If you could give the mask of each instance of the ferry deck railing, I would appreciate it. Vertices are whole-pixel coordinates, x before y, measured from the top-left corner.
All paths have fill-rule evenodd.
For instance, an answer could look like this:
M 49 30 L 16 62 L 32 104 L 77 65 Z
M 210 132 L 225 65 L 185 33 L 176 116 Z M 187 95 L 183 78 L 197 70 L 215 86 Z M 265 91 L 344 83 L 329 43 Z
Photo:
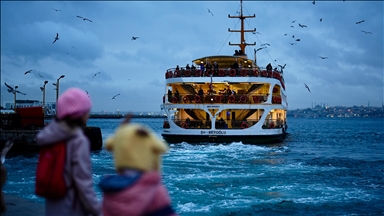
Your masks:
M 216 93 L 209 94 L 211 93 L 206 93 L 201 96 L 197 94 L 182 94 L 176 95 L 174 93 L 170 94 L 163 94 L 163 103 L 180 104 L 211 104 L 215 103 L 224 104 L 260 104 L 266 102 L 268 99 L 269 94 L 230 94 L 232 95 Z M 281 96 L 277 95 L 272 95 L 272 104 L 281 104 L 282 100 Z

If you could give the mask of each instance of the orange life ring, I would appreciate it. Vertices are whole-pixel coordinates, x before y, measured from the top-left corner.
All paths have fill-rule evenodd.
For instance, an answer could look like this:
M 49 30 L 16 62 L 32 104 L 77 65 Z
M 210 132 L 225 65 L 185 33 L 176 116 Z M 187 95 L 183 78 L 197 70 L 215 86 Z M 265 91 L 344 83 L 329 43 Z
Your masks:
M 246 69 L 242 69 L 240 72 L 241 77 L 242 76 L 246 76 L 247 74 L 247 70 Z
M 185 103 L 187 103 L 189 99 L 189 96 L 187 95 L 183 97 L 184 104 Z
M 178 70 L 177 69 L 174 73 L 174 77 L 179 77 L 180 75 L 180 71 Z
M 246 122 L 242 122 L 241 124 L 241 128 L 244 129 L 248 128 L 248 123 Z
M 221 96 L 217 95 L 214 97 L 214 101 L 217 102 L 221 102 L 221 98 L 222 100 Z
M 255 69 L 254 71 L 253 69 L 253 75 L 256 77 L 258 77 L 260 73 L 259 70 Z
M 188 128 L 188 124 L 185 122 L 182 123 L 182 128 L 187 129 Z
M 200 77 L 201 75 L 201 70 L 195 70 L 195 74 L 193 74 L 197 77 Z
M 185 70 L 184 72 L 184 76 L 188 77 L 191 76 L 191 70 Z
M 212 74 L 212 70 L 210 69 L 206 71 L 206 76 L 211 76 Z
M 199 103 L 201 99 L 199 95 L 195 95 L 195 98 L 194 99 L 196 103 Z
M 229 73 L 230 76 L 232 77 L 236 75 L 236 73 L 235 69 L 231 69 Z
M 259 103 L 260 102 L 259 97 L 260 96 L 253 96 L 253 99 L 254 103 Z
M 225 75 L 225 71 L 222 69 L 220 69 L 218 73 L 220 76 L 224 76 Z
M 240 102 L 245 103 L 246 101 L 246 96 L 244 95 L 243 94 L 240 98 Z
M 235 101 L 235 96 L 234 95 L 230 95 L 228 98 L 228 99 L 230 103 L 234 103 Z
M 172 103 L 178 103 L 178 99 L 175 95 L 172 100 Z
M 261 77 L 266 77 L 267 75 L 267 71 L 265 70 L 263 70 L 261 74 L 263 76 Z

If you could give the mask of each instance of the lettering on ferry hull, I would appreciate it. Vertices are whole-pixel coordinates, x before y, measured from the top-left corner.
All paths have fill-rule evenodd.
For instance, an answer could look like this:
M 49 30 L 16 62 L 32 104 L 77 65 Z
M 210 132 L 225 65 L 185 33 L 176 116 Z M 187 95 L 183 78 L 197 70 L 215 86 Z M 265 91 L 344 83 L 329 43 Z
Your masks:
M 204 135 L 225 135 L 226 133 L 226 131 L 216 130 L 212 130 L 214 131 L 201 131 L 201 134 Z

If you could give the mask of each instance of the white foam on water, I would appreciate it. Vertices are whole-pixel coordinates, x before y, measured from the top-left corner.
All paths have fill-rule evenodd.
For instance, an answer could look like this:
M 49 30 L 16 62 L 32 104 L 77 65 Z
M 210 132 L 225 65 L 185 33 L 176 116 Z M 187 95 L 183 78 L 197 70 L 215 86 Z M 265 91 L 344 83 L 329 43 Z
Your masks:
M 186 212 L 184 213 L 193 212 L 209 212 L 211 208 L 211 206 L 210 205 L 200 206 L 194 203 L 190 202 L 183 204 L 177 203 L 176 206 L 180 211 L 181 212 Z

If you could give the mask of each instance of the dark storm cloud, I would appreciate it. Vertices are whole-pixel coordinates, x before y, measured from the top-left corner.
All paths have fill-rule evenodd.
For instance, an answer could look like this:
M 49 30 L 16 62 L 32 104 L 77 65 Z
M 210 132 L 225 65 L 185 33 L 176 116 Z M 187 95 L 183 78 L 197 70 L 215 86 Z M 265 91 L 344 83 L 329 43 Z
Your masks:
M 61 91 L 72 86 L 82 87 L 93 96 L 95 106 L 94 110 L 158 110 L 165 87 L 164 73 L 167 69 L 185 65 L 195 59 L 206 56 L 217 55 L 232 55 L 237 46 L 228 46 L 229 42 L 238 43 L 241 36 L 237 33 L 229 33 L 228 29 L 240 29 L 239 19 L 228 19 L 228 14 L 236 15 L 240 6 L 238 1 L 210 2 L 205 1 L 195 2 L 182 1 L 176 2 L 118 1 L 114 2 L 100 1 L 55 1 L 51 2 L 25 1 L 1 1 L 1 79 L 19 87 L 28 92 L 27 96 L 17 96 L 21 99 L 41 99 L 40 87 L 46 78 L 49 82 L 49 90 L 47 94 L 47 101 L 55 101 L 55 93 L 53 84 L 60 75 L 65 74 L 65 78 L 61 80 Z M 256 47 L 248 46 L 246 52 L 250 59 L 254 59 L 253 50 L 265 42 L 271 45 L 257 53 L 257 62 L 262 68 L 270 62 L 275 66 L 287 64 L 284 72 L 290 109 L 310 106 L 311 102 L 325 102 L 331 105 L 361 105 L 370 101 L 372 105 L 381 105 L 383 99 L 383 2 L 349 1 L 317 1 L 315 6 L 309 1 L 243 1 L 245 15 L 257 14 L 255 19 L 246 19 L 245 29 L 256 29 L 260 34 L 245 33 L 247 43 L 257 42 Z M 1 88 L 4 103 L 13 100 L 13 95 L 6 92 L 6 87 L 2 84 Z M 121 93 L 118 99 L 111 102 L 109 98 L 119 92 Z M 304 82 L 311 87 L 311 94 L 304 87 Z M 75 17 L 80 16 L 93 20 L 92 22 Z M 307 25 L 307 29 L 299 27 L 298 23 Z M 31 74 L 24 75 L 24 71 L 33 70 Z M 57 32 L 60 38 L 53 44 Z M 131 40 L 131 36 L 138 36 L 137 40 Z M 358 25 L 354 23 L 362 20 L 366 20 Z M 102 72 L 92 79 L 97 71 Z M 322 59 L 318 57 L 326 55 L 327 59 Z M 209 7 L 214 16 L 207 12 Z M 366 35 L 362 30 L 372 32 Z

